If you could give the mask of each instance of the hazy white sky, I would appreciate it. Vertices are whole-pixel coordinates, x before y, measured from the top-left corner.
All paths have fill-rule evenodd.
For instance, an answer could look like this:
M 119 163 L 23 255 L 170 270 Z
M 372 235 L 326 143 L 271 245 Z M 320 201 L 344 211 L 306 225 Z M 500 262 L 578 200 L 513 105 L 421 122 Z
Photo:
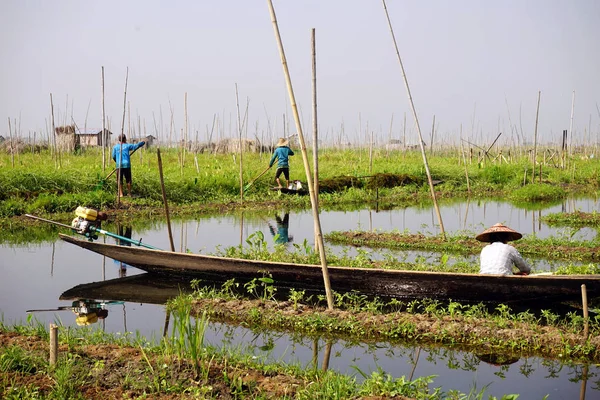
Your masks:
M 50 118 L 50 92 L 54 96 L 57 125 L 73 117 L 82 130 L 87 115 L 87 127 L 101 127 L 101 66 L 105 68 L 105 109 L 113 132 L 120 132 L 126 67 L 129 67 L 128 99 L 132 120 L 145 122 L 147 133 L 154 133 L 153 114 L 158 124 L 163 115 L 162 140 L 167 138 L 171 103 L 177 132 L 184 126 L 184 95 L 187 91 L 190 132 L 204 140 L 216 113 L 226 136 L 234 135 L 237 122 L 235 88 L 237 82 L 242 114 L 248 102 L 249 137 L 282 136 L 284 113 L 293 125 L 284 78 L 266 0 L 192 1 L 129 1 L 3 0 L 0 4 L 0 47 L 2 51 L 0 82 L 0 134 L 7 136 L 8 118 L 20 120 L 21 135 L 44 130 Z M 462 123 L 463 137 L 484 146 L 502 130 L 505 142 L 512 140 L 509 119 L 532 142 L 538 91 L 542 91 L 538 132 L 541 141 L 558 140 L 559 134 L 569 127 L 572 94 L 575 90 L 575 141 L 598 138 L 600 127 L 600 0 L 416 1 L 386 1 L 425 139 L 429 141 L 432 119 L 435 114 L 438 140 L 457 141 Z M 393 114 L 393 138 L 402 138 L 402 120 L 407 113 L 407 142 L 416 143 L 414 123 L 382 4 L 380 0 L 273 0 L 306 136 L 311 136 L 311 82 L 310 29 L 316 28 L 320 136 L 330 141 L 339 138 L 343 123 L 344 140 L 364 142 L 367 129 L 383 140 L 387 139 Z

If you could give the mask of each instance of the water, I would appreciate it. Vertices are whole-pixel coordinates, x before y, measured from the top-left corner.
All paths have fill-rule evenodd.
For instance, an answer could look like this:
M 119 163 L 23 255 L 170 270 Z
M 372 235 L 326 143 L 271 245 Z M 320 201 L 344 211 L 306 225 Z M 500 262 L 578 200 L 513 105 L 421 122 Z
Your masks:
M 328 367 L 344 373 L 357 374 L 355 367 L 366 373 L 380 368 L 395 376 L 417 376 L 438 375 L 433 386 L 442 386 L 445 390 L 456 389 L 466 393 L 475 388 L 480 390 L 489 383 L 487 394 L 521 393 L 523 398 L 540 398 L 549 392 L 552 399 L 569 399 L 578 397 L 581 383 L 569 381 L 575 375 L 576 367 L 562 366 L 540 359 L 521 360 L 509 366 L 499 367 L 480 362 L 473 368 L 435 357 L 435 350 L 422 349 L 415 371 L 410 361 L 416 349 L 385 345 L 376 346 L 354 345 L 339 341 L 333 344 Z M 71 306 L 71 301 L 57 300 L 63 292 L 79 284 L 116 278 L 123 275 L 131 276 L 142 273 L 134 268 L 122 270 L 118 263 L 61 241 L 30 246 L 0 245 L 0 309 L 5 323 L 25 322 L 28 310 Z M 446 233 L 467 231 L 475 234 L 497 222 L 502 222 L 525 235 L 550 236 L 571 236 L 576 240 L 588 240 L 595 237 L 597 231 L 590 229 L 571 230 L 550 227 L 540 222 L 540 217 L 554 212 L 579 210 L 589 213 L 599 208 L 595 199 L 575 199 L 535 211 L 521 209 L 507 203 L 491 201 L 477 201 L 440 204 Z M 207 254 L 228 246 L 243 245 L 250 235 L 260 230 L 271 243 L 285 236 L 285 211 L 224 215 L 174 222 L 172 227 L 176 251 L 187 250 Z M 335 230 L 393 230 L 431 234 L 440 233 L 435 213 L 431 208 L 409 207 L 404 209 L 387 211 L 364 210 L 358 211 L 328 211 L 320 214 L 323 233 Z M 264 335 L 214 323 L 207 334 L 207 340 L 214 345 L 248 346 L 249 352 L 259 340 L 257 356 L 307 365 L 313 361 L 314 343 L 280 334 L 265 345 Z M 108 332 L 139 332 L 148 337 L 161 337 L 166 316 L 163 306 L 147 303 L 125 302 L 106 305 L 110 315 L 93 325 Z M 304 244 L 313 246 L 313 225 L 311 211 L 289 212 L 287 227 L 288 247 Z M 150 229 L 138 231 L 133 227 L 132 238 L 166 249 L 170 247 L 165 223 L 157 220 Z M 35 317 L 45 324 L 56 321 L 68 326 L 75 325 L 75 314 L 70 310 L 51 312 L 35 312 Z M 600 397 L 599 384 L 588 384 L 587 398 Z M 591 382 L 598 376 L 597 367 L 589 370 Z M 465 354 L 457 353 L 447 358 L 452 360 L 465 358 Z M 415 255 L 410 252 L 400 252 L 399 257 L 409 258 Z M 329 246 L 333 252 L 345 251 L 341 246 Z M 318 346 L 321 350 L 328 345 L 320 340 Z M 114 239 L 100 237 L 108 242 L 114 243 Z M 530 375 L 522 373 L 531 369 Z

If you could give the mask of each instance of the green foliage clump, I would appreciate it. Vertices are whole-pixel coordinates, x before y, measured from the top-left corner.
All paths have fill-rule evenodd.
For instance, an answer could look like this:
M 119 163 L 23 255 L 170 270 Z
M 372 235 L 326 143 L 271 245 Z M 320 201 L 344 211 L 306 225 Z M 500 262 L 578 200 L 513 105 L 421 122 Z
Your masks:
M 534 184 L 527 185 L 513 191 L 510 196 L 511 199 L 518 201 L 537 202 L 554 200 L 566 197 L 566 191 L 560 186 L 542 183 L 536 183 Z
M 493 165 L 487 166 L 480 171 L 478 178 L 494 185 L 510 185 L 515 183 L 520 177 L 516 170 L 514 166 L 507 164 L 502 165 Z

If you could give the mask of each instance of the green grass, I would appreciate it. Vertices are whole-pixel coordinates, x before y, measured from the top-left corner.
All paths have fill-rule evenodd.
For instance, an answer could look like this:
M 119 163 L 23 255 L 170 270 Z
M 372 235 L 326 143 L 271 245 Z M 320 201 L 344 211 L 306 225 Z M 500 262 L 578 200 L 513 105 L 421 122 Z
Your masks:
M 78 154 L 62 154 L 60 167 L 48 152 L 18 154 L 13 168 L 10 155 L 0 153 L 0 218 L 27 213 L 52 213 L 69 211 L 78 205 L 99 208 L 109 208 L 115 206 L 116 178 L 105 179 L 114 166 L 111 161 L 103 171 L 100 152 L 95 148 Z M 323 149 L 319 155 L 321 181 L 348 176 L 361 183 L 355 187 L 341 187 L 332 193 L 323 193 L 320 198 L 323 207 L 348 203 L 372 203 L 377 199 L 383 207 L 414 203 L 427 200 L 430 196 L 420 152 L 391 152 L 389 158 L 384 150 L 374 150 L 373 171 L 369 170 L 367 152 L 363 149 L 345 150 Z M 511 163 L 478 165 L 475 161 L 467 165 L 472 195 L 503 197 L 512 201 L 548 201 L 562 198 L 569 193 L 593 193 L 600 187 L 598 173 L 600 159 L 573 160 L 570 169 L 562 169 L 549 165 L 543 169 L 542 183 L 523 182 L 524 169 L 529 167 L 528 159 L 515 159 Z M 174 206 L 210 203 L 224 204 L 240 201 L 239 167 L 236 155 L 188 154 L 185 165 L 181 165 L 179 152 L 174 148 L 161 151 L 163 162 L 165 189 L 169 203 Z M 140 197 L 131 201 L 136 205 L 150 207 L 162 207 L 162 197 L 155 149 L 141 149 L 133 157 L 133 191 Z M 466 196 L 467 188 L 463 164 L 459 166 L 457 153 L 446 152 L 428 157 L 433 179 L 441 181 L 436 190 L 440 198 Z M 273 183 L 273 171 L 264 175 L 245 194 L 246 201 L 260 203 L 267 199 L 296 206 L 309 207 L 309 196 L 280 196 L 269 190 Z M 268 163 L 269 154 L 244 154 L 244 186 L 260 173 Z M 291 178 L 306 181 L 300 156 L 291 159 Z M 395 177 L 403 177 L 403 186 L 387 187 Z M 378 180 L 371 181 L 369 177 L 380 173 Z

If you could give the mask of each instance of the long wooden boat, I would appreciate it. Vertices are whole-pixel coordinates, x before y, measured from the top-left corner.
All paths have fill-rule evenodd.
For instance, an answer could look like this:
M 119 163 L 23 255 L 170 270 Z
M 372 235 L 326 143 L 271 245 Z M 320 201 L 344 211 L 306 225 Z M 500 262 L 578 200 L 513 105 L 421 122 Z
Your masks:
M 557 276 L 552 275 L 524 276 L 504 276 L 458 273 L 447 273 L 329 266 L 328 269 L 332 290 L 341 293 L 355 291 L 371 296 L 420 299 L 425 298 L 471 302 L 498 302 L 509 303 L 535 301 L 553 301 L 576 300 L 581 298 L 581 285 L 586 284 L 588 297 L 600 297 L 600 275 L 579 275 Z M 324 290 L 321 265 L 284 263 L 239 259 L 157 250 L 87 241 L 60 234 L 62 240 L 122 262 L 151 273 L 167 275 L 199 276 L 214 280 L 235 279 L 248 280 L 270 274 L 278 285 L 310 290 Z

